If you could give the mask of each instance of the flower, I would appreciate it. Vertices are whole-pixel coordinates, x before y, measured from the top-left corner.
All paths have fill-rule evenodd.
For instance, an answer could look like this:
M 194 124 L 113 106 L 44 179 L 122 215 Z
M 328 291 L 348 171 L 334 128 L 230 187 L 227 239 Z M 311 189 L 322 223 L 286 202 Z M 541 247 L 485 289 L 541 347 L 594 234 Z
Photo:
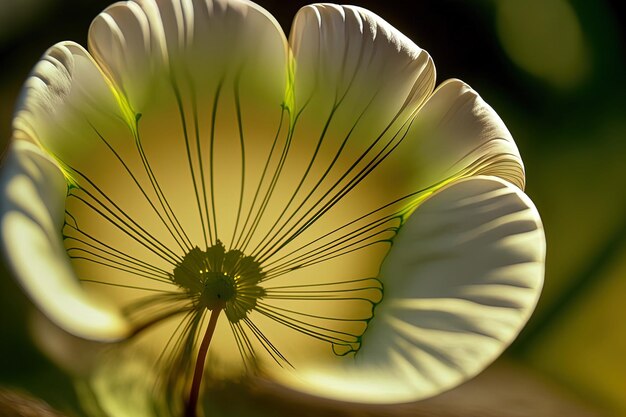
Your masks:
M 330 398 L 361 402 L 404 402 L 431 396 L 477 374 L 511 342 L 534 309 L 543 279 L 545 241 L 539 215 L 524 191 L 524 171 L 517 147 L 500 118 L 470 87 L 458 80 L 448 80 L 435 89 L 435 67 L 429 55 L 375 14 L 358 7 L 323 4 L 304 7 L 297 15 L 288 41 L 273 17 L 257 5 L 243 0 L 141 0 L 113 4 L 94 20 L 89 33 L 89 52 L 74 42 L 61 42 L 47 51 L 27 81 L 14 120 L 13 139 L 1 172 L 1 229 L 4 252 L 17 279 L 45 315 L 63 329 L 81 338 L 136 347 L 152 360 L 172 414 L 195 416 L 202 378 L 224 378 L 256 373 L 295 389 Z

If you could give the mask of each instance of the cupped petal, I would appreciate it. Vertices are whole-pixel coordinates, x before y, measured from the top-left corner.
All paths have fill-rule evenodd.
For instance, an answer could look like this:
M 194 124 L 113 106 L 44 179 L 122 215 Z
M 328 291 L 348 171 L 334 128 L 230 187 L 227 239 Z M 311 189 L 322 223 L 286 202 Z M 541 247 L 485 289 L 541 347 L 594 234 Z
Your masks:
M 412 401 L 437 394 L 477 374 L 499 355 L 513 340 L 529 317 L 537 301 L 543 280 L 545 248 L 545 238 L 538 213 L 529 198 L 515 186 L 496 177 L 478 176 L 457 181 L 434 194 L 415 211 L 400 230 L 381 272 L 381 280 L 384 284 L 384 296 L 363 338 L 362 347 L 353 360 L 348 359 L 335 368 L 313 368 L 285 379 L 288 385 L 309 393 L 349 401 L 384 403 Z
M 358 7 L 322 4 L 303 7 L 295 17 L 290 37 L 293 56 L 288 103 L 291 119 L 290 148 L 284 171 L 290 174 L 277 185 L 292 190 L 288 210 L 291 215 L 279 218 L 279 224 L 290 225 L 300 220 L 304 223 L 313 217 L 312 213 L 328 212 L 320 229 L 331 230 L 407 196 L 417 190 L 398 175 L 393 182 L 382 181 L 378 171 L 402 141 L 412 117 L 433 90 L 435 82 L 435 67 L 429 55 L 384 20 L 370 11 Z M 385 170 L 394 171 L 392 164 L 386 164 Z M 331 217 L 338 219 L 335 223 L 330 222 Z
M 77 152 L 85 153 L 91 150 L 89 146 L 91 136 L 96 135 L 97 127 L 122 118 L 122 113 L 113 90 L 89 54 L 79 45 L 70 41 L 59 43 L 48 49 L 34 68 L 23 86 L 13 122 L 13 138 L 36 142 L 42 146 L 59 162 L 70 158 L 66 154 L 75 156 Z M 62 164 L 65 174 L 69 173 Z
M 509 131 L 494 109 L 481 98 L 476 91 L 460 80 L 452 79 L 441 84 L 420 110 L 407 133 L 404 152 L 399 153 L 400 158 L 395 162 L 410 167 L 406 174 L 415 184 L 428 185 L 445 179 L 464 177 L 474 175 L 489 175 L 498 176 L 524 190 L 525 174 L 523 164 L 517 147 Z
M 405 118 L 421 104 L 433 90 L 435 81 L 435 67 L 429 55 L 379 16 L 365 9 L 354 6 L 341 6 L 330 4 L 317 4 L 304 7 L 295 16 L 289 42 L 293 51 L 293 117 L 302 112 L 301 118 L 324 125 L 335 107 L 334 124 L 344 123 L 343 128 L 354 126 L 360 113 L 366 112 L 364 119 L 371 119 L 374 115 L 376 120 L 367 127 L 375 129 L 367 134 L 367 138 L 380 131 L 402 112 Z M 357 126 L 358 130 L 366 130 L 366 126 Z
M 65 245 L 77 273 L 89 288 L 111 297 L 123 308 L 138 331 L 162 318 L 189 311 L 192 301 L 171 278 L 174 270 L 194 247 L 207 248 L 221 241 L 230 248 L 251 237 L 258 224 L 254 216 L 265 210 L 262 197 L 271 182 L 272 164 L 278 159 L 280 142 L 284 142 L 288 126 L 284 102 L 287 83 L 287 40 L 274 19 L 261 8 L 247 1 L 152 1 L 120 2 L 105 10 L 92 24 L 88 41 L 94 57 L 75 46 L 60 45 L 64 62 L 52 68 L 64 75 L 62 88 L 41 89 L 50 95 L 62 90 L 62 96 L 48 118 L 51 122 L 36 132 L 38 141 L 62 164 L 72 182 L 67 202 L 67 219 L 64 230 Z M 244 367 L 228 322 L 219 324 L 211 351 L 223 367 L 238 372 Z M 149 347 L 157 353 L 177 329 L 175 323 L 154 336 L 162 341 Z M 33 107 L 34 98 L 27 102 L 26 109 Z
M 93 259 L 101 263 L 116 265 L 116 257 L 124 250 L 124 246 L 116 246 L 114 241 L 107 241 L 106 237 L 125 230 L 129 240 L 132 232 L 138 230 L 138 226 L 131 222 L 121 206 L 114 204 L 116 200 L 126 200 L 132 204 L 132 197 L 138 193 L 123 184 L 128 181 L 129 173 L 123 168 L 138 163 L 139 158 L 135 157 L 123 164 L 120 155 L 129 154 L 133 147 L 132 135 L 119 95 L 86 50 L 74 42 L 62 42 L 50 48 L 36 65 L 24 86 L 13 123 L 14 137 L 18 140 L 34 142 L 59 166 L 66 182 L 64 190 L 53 189 L 60 193 L 54 197 L 65 203 L 64 210 L 58 215 L 65 219 L 59 226 L 56 238 L 60 247 L 65 249 L 64 259 L 71 258 L 72 279 L 89 280 L 100 280 L 98 275 L 80 267 L 82 261 Z M 98 220 L 95 224 L 80 218 L 80 212 L 96 213 Z M 104 292 L 92 287 L 87 290 L 104 297 Z M 145 211 L 148 204 L 131 208 Z M 44 314 L 53 314 L 44 310 Z
M 253 343 L 255 351 L 268 351 L 275 361 L 266 361 L 267 368 L 288 363 L 297 368 L 304 362 L 312 363 L 346 354 L 357 349 L 373 307 L 381 298 L 378 270 L 404 212 L 413 199 L 416 190 L 400 178 L 390 179 L 377 174 L 378 168 L 400 143 L 415 112 L 433 90 L 436 71 L 429 55 L 379 17 L 361 7 L 326 5 L 305 6 L 295 17 L 290 38 L 292 53 L 285 105 L 288 115 L 289 128 L 276 150 L 258 200 L 262 210 L 253 209 L 253 218 L 258 219 L 254 237 L 245 242 L 243 249 L 262 264 L 265 276 L 261 283 L 266 292 L 249 317 L 262 333 L 243 327 L 259 344 Z
M 250 2 L 217 0 L 158 1 L 146 0 L 115 3 L 94 20 L 89 35 L 90 48 L 99 64 L 123 98 L 133 116 L 133 139 L 140 164 L 129 167 L 156 207 L 147 210 L 156 215 L 162 234 L 169 235 L 166 246 L 187 251 L 195 246 L 210 246 L 219 240 L 230 246 L 243 239 L 251 224 L 250 213 L 260 208 L 259 193 L 266 192 L 270 160 L 274 161 L 286 129 L 284 103 L 287 80 L 287 41 L 276 20 L 260 7 Z
M 89 35 L 89 48 L 100 65 L 128 101 L 135 112 L 142 113 L 145 108 L 158 103 L 149 103 L 160 98 L 158 88 L 186 90 L 191 87 L 198 96 L 213 94 L 216 87 L 221 83 L 225 83 L 224 88 L 234 81 L 226 78 L 237 78 L 243 99 L 270 94 L 273 100 L 278 93 L 278 102 L 269 101 L 262 103 L 268 106 L 280 106 L 286 84 L 287 54 L 287 43 L 282 30 L 274 18 L 260 6 L 244 0 L 135 0 L 119 2 L 107 8 L 92 23 Z
M 129 332 L 129 325 L 119 311 L 105 302 L 87 294 L 79 283 L 61 240 L 61 231 L 64 220 L 64 203 L 67 187 L 63 174 L 55 162 L 34 144 L 21 140 L 14 140 L 7 153 L 0 176 L 0 192 L 3 197 L 0 204 L 0 231 L 3 250 L 8 264 L 22 286 L 37 306 L 56 324 L 84 338 L 113 341 L 126 337 Z

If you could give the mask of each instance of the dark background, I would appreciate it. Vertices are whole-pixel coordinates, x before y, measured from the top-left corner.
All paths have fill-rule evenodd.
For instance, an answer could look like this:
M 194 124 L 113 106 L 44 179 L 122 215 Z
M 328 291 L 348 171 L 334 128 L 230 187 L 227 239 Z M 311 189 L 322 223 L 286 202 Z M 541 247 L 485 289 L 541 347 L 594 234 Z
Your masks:
M 618 0 L 415 0 L 410 6 L 400 1 L 352 1 L 377 13 L 431 54 L 436 65 L 438 83 L 453 76 L 470 84 L 496 109 L 514 135 L 527 168 L 527 192 L 542 214 L 548 243 L 548 256 L 545 289 L 536 313 L 520 338 L 505 355 L 504 362 L 515 366 L 495 375 L 506 385 L 509 373 L 522 370 L 534 380 L 546 381 L 567 398 L 608 415 L 626 415 L 626 269 L 626 113 L 625 2 Z M 110 2 L 99 0 L 0 0 L 0 145 L 3 149 L 10 136 L 11 113 L 21 85 L 41 54 L 56 41 L 73 40 L 85 45 L 90 20 Z M 29 392 L 66 411 L 74 408 L 70 382 L 38 353 L 28 338 L 27 319 L 30 305 L 0 263 L 0 386 Z M 288 33 L 292 17 L 305 2 L 268 0 L 257 2 L 272 13 Z M 493 403 L 498 415 L 508 415 L 503 405 Z

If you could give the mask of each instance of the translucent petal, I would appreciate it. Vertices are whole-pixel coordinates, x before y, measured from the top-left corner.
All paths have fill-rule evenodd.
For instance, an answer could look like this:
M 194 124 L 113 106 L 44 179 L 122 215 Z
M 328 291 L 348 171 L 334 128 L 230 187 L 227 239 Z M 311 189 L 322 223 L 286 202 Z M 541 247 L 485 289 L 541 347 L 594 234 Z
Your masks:
M 15 140 L 7 153 L 0 179 L 2 198 L 0 208 L 0 221 L 2 245 L 9 265 L 21 284 L 38 307 L 55 323 L 86 339 L 114 340 L 124 338 L 129 332 L 128 324 L 120 312 L 103 301 L 88 295 L 81 286 L 73 270 L 61 240 L 61 230 L 64 218 L 64 199 L 67 187 L 63 174 L 52 160 L 33 144 L 22 140 Z
M 280 106 L 283 97 L 285 85 L 287 45 L 282 29 L 271 15 L 256 4 L 240 0 L 138 0 L 117 3 L 109 7 L 93 21 L 89 35 L 89 48 L 98 62 L 137 113 L 143 113 L 146 107 L 157 108 L 165 103 L 154 103 L 161 98 L 159 88 L 172 89 L 184 90 L 193 87 L 197 96 L 212 95 L 217 85 L 222 83 L 229 94 L 232 88 L 233 78 L 239 77 L 238 86 L 248 100 L 253 98 L 264 99 L 264 95 L 279 96 L 278 102 L 264 102 L 268 106 Z
M 324 218 L 314 217 L 317 224 L 313 229 L 333 230 L 378 209 L 380 218 L 407 204 L 407 196 L 417 191 L 415 184 L 405 180 L 402 169 L 390 161 L 404 138 L 412 117 L 434 88 L 435 68 L 429 55 L 377 15 L 359 7 L 324 4 L 304 7 L 295 17 L 290 38 L 293 54 L 292 101 L 288 101 L 292 120 L 292 133 L 289 158 L 284 169 L 290 176 L 278 185 L 293 192 L 290 217 L 279 220 L 289 225 L 297 220 L 314 218 L 311 213 L 325 213 Z M 382 208 L 400 199 L 405 200 L 387 209 Z M 310 231 L 310 239 L 317 233 Z
M 289 130 L 281 146 L 281 156 L 273 166 L 275 182 L 267 196 L 267 207 L 248 248 L 264 268 L 267 277 L 262 284 L 267 291 L 251 319 L 274 346 L 255 346 L 257 351 L 272 350 L 277 363 L 285 365 L 285 360 L 297 369 L 304 363 L 336 358 L 358 348 L 374 304 L 381 300 L 380 285 L 376 278 L 380 265 L 405 209 L 414 199 L 415 188 L 396 175 L 393 164 L 387 163 L 384 169 L 380 167 L 401 141 L 416 110 L 432 91 L 435 79 L 434 66 L 428 54 L 376 15 L 357 6 L 313 5 L 301 9 L 294 21 L 290 39 L 293 56 L 285 105 L 288 110 Z
M 123 186 L 128 175 L 120 161 L 119 154 L 131 152 L 134 145 L 132 131 L 126 119 L 120 96 L 102 73 L 91 57 L 80 45 L 70 42 L 62 42 L 49 49 L 34 68 L 24 87 L 13 124 L 15 137 L 35 142 L 59 165 L 66 180 L 65 187 L 56 198 L 65 202 L 65 223 L 60 223 L 57 237 L 59 245 L 64 246 L 72 262 L 72 269 L 68 279 L 97 280 L 97 276 L 76 264 L 97 251 L 105 250 L 112 251 L 113 243 L 106 241 L 106 234 L 100 235 L 97 243 L 93 238 L 98 235 L 99 229 L 113 233 L 137 227 L 128 220 L 120 207 L 112 204 L 117 200 L 137 201 L 137 191 Z M 100 221 L 95 224 L 76 217 L 72 212 L 76 206 L 89 208 L 84 210 L 95 213 Z M 78 241 L 88 241 L 91 247 L 76 249 Z M 101 297 L 107 292 L 91 288 L 87 290 Z M 136 205 L 135 210 L 146 210 L 146 203 Z M 136 155 L 127 165 L 137 161 Z M 119 246 L 119 251 L 123 251 L 125 247 Z M 44 178 L 41 187 L 46 187 Z M 42 259 L 42 267 L 47 267 Z M 45 310 L 44 314 L 53 314 Z
M 318 4 L 302 8 L 295 17 L 290 38 L 294 58 L 293 103 L 294 115 L 303 110 L 302 119 L 310 119 L 314 123 L 324 125 L 333 107 L 338 107 L 332 123 L 339 128 L 352 127 L 363 111 L 366 116 L 357 130 L 369 133 L 360 140 L 368 142 L 400 113 L 405 119 L 420 105 L 433 90 L 435 81 L 435 68 L 430 56 L 423 50 L 377 15 L 361 7 Z
M 480 176 L 455 182 L 436 193 L 414 212 L 400 231 L 382 268 L 381 279 L 384 285 L 384 300 L 376 307 L 375 316 L 364 336 L 362 348 L 353 360 L 347 359 L 335 368 L 314 368 L 286 378 L 288 384 L 306 392 L 348 401 L 386 403 L 416 400 L 437 394 L 475 375 L 496 358 L 518 333 L 527 320 L 535 305 L 543 282 L 545 240 L 539 216 L 531 201 L 516 187 L 496 177 Z
M 475 175 L 492 175 L 500 177 L 523 189 L 525 182 L 524 167 L 516 145 L 510 133 L 497 113 L 470 87 L 459 80 L 453 79 L 445 82 L 439 86 L 418 113 L 407 134 L 407 146 L 396 161 L 400 165 L 409 166 L 407 175 L 419 184 L 428 185 L 446 178 Z
M 92 150 L 89 145 L 98 127 L 110 123 L 112 128 L 121 125 L 122 113 L 113 90 L 88 53 L 78 44 L 71 42 L 62 42 L 53 46 L 44 54 L 31 73 L 23 87 L 13 123 L 14 137 L 37 142 L 59 161 L 76 157 L 76 153 L 85 154 Z
M 268 192 L 272 170 L 280 152 L 278 141 L 284 142 L 288 126 L 284 102 L 287 83 L 287 42 L 276 21 L 260 7 L 245 1 L 148 1 L 115 3 L 96 18 L 90 30 L 89 45 L 117 108 L 117 118 L 91 121 L 92 132 L 82 132 L 80 146 L 59 156 L 75 181 L 68 200 L 68 225 L 65 229 L 66 245 L 78 273 L 94 291 L 106 293 L 121 304 L 140 328 L 158 314 L 181 312 L 193 302 L 180 303 L 182 290 L 170 277 L 187 252 L 196 247 L 205 249 L 221 241 L 231 248 L 238 242 L 254 241 L 255 216 L 264 210 L 262 196 Z M 227 321 L 218 328 L 211 352 L 217 356 L 222 368 L 236 372 L 241 370 L 242 362 Z M 161 349 L 177 328 L 175 323 L 154 336 L 163 343 L 152 343 L 153 350 Z M 175 303 L 145 303 L 141 308 L 135 307 L 155 294 L 173 298 Z M 82 73 L 75 73 L 71 81 L 75 87 L 82 84 Z M 83 117 L 81 106 L 75 105 L 78 114 Z
M 95 57 L 122 95 L 137 122 L 135 136 L 140 163 L 129 167 L 156 208 L 145 209 L 157 222 L 151 230 L 169 247 L 185 252 L 194 246 L 209 246 L 219 239 L 229 245 L 243 235 L 248 213 L 258 209 L 259 201 L 255 197 L 266 185 L 261 178 L 286 125 L 283 121 L 285 88 L 287 84 L 287 44 L 283 32 L 273 18 L 256 4 L 242 1 L 198 0 L 180 2 L 167 0 L 116 3 L 96 18 L 90 30 L 89 43 Z

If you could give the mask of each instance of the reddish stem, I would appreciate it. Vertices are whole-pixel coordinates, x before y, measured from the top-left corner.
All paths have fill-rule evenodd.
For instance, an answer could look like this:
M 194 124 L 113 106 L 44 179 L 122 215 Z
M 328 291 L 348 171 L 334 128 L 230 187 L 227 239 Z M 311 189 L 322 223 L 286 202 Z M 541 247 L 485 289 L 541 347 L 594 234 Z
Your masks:
M 184 417 L 197 417 L 197 406 L 202 378 L 204 371 L 204 367 L 210 343 L 216 327 L 218 317 L 222 309 L 220 308 L 216 308 L 212 310 L 208 325 L 199 349 L 198 356 L 195 367 L 193 379 L 187 404 L 186 402 Z

